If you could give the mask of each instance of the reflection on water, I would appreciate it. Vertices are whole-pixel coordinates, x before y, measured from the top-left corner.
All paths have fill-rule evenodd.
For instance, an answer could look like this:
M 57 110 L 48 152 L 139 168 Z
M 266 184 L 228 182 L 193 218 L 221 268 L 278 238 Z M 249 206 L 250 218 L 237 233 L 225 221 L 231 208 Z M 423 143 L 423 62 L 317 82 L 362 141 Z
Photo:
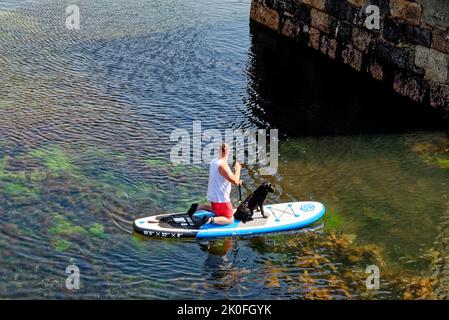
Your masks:
M 443 296 L 447 279 L 447 186 L 449 175 L 449 140 L 443 131 L 422 131 L 442 125 L 431 109 L 423 109 L 395 95 L 378 84 L 282 40 L 248 22 L 249 0 L 183 1 L 79 1 L 82 14 L 82 28 L 79 33 L 67 31 L 61 18 L 65 1 L 6 1 L 0 4 L 0 246 L 0 297 L 9 298 L 292 298 L 310 299 L 407 298 Z M 304 199 L 324 202 L 328 211 L 322 223 L 314 228 L 287 234 L 243 239 L 191 240 L 149 240 L 130 233 L 132 219 L 157 213 L 184 210 L 192 201 L 205 200 L 208 167 L 204 165 L 173 165 L 169 160 L 170 132 L 178 126 L 190 130 L 193 120 L 201 120 L 203 128 L 276 127 L 281 133 L 279 171 L 274 177 L 260 177 L 257 168 L 248 166 L 243 178 L 249 187 L 268 179 L 279 192 L 270 196 L 270 203 Z M 381 290 L 375 293 L 365 289 L 365 267 L 374 263 L 382 269 Z M 72 293 L 64 288 L 66 266 L 75 263 L 81 268 L 81 290 Z M 431 274 L 437 275 L 437 284 L 430 281 Z

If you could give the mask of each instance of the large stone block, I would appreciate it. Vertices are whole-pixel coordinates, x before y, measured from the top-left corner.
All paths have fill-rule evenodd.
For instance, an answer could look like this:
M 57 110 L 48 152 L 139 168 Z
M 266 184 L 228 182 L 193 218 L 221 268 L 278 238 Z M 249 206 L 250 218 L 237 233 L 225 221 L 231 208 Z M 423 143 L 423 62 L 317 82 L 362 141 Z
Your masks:
M 414 25 L 419 25 L 421 21 L 422 9 L 421 5 L 417 3 L 409 1 L 403 0 L 390 0 L 390 7 L 391 15 L 404 20 L 408 23 Z
M 358 8 L 346 1 L 342 0 L 326 0 L 326 11 L 332 16 L 342 21 L 353 22 L 359 11 L 359 8 Z
M 374 57 L 391 65 L 404 70 L 411 70 L 414 65 L 414 61 L 412 53 L 410 48 L 404 47 L 398 47 L 390 43 L 378 40 L 372 46 L 370 51 Z
M 259 2 L 262 6 L 264 2 L 268 8 L 269 8 L 279 12 L 283 12 L 285 9 L 285 1 L 283 0 L 251 0 L 254 2 Z
M 407 4 L 406 11 L 406 15 L 405 20 L 409 23 L 414 25 L 418 25 L 421 23 L 422 9 L 421 5 L 420 5 L 416 3 L 410 2 Z
M 314 28 L 310 28 L 309 33 L 310 35 L 309 46 L 317 50 L 321 49 L 320 48 L 320 34 L 321 34 L 319 30 Z
M 280 19 L 279 15 L 277 11 L 269 8 L 260 3 L 253 1 L 251 5 L 250 17 L 255 21 L 273 30 L 277 31 L 279 28 L 279 23 Z
M 440 83 L 431 82 L 430 87 L 430 105 L 433 107 L 441 109 L 445 111 L 449 111 L 449 85 L 439 84 Z
M 326 0 L 302 0 L 302 2 L 308 5 L 312 6 L 312 7 L 322 11 L 326 8 L 325 7 Z
M 416 66 L 420 67 L 424 69 L 426 78 L 430 79 L 437 82 L 444 83 L 448 80 L 448 66 L 449 64 L 448 55 L 442 53 L 435 50 L 420 46 L 416 46 L 415 61 Z
M 281 32 L 283 35 L 293 39 L 294 38 L 298 35 L 300 28 L 298 24 L 297 23 L 293 23 L 290 19 L 286 19 L 283 24 L 281 30 Z
M 423 28 L 407 24 L 403 24 L 403 33 L 405 38 L 407 42 L 427 47 L 431 47 L 432 41 L 432 34 L 430 30 Z
M 347 0 L 349 3 L 353 5 L 358 7 L 362 7 L 365 1 L 366 0 Z
M 410 73 L 406 73 L 398 72 L 395 76 L 393 85 L 393 89 L 398 93 L 404 96 L 406 96 L 417 102 L 423 103 L 428 91 L 428 86 L 426 82 L 421 78 L 414 75 Z
M 355 48 L 351 45 L 348 45 L 342 52 L 342 58 L 344 63 L 349 65 L 354 69 L 361 72 L 363 60 L 363 53 Z
M 327 34 L 323 34 L 321 38 L 320 51 L 324 54 L 330 57 L 331 59 L 335 59 L 336 57 L 337 44 L 337 40 L 335 39 L 330 38 Z
M 402 33 L 402 26 L 400 22 L 395 19 L 387 18 L 385 18 L 383 24 L 383 38 L 393 43 L 397 44 L 401 41 Z
M 369 71 L 372 77 L 377 80 L 383 80 L 384 78 L 384 72 L 382 66 L 374 59 L 371 60 L 369 67 Z
M 441 52 L 448 53 L 449 53 L 449 29 L 437 29 L 437 28 L 433 30 L 433 37 L 432 48 L 433 48 Z
M 405 16 L 405 14 L 406 0 L 391 0 L 390 8 L 391 14 L 393 17 L 404 18 Z
M 295 2 L 293 14 L 296 20 L 301 23 L 309 25 L 311 25 L 311 9 L 310 7 L 306 5 L 301 3 Z
M 320 11 L 315 9 L 311 9 L 311 26 L 323 32 L 328 33 L 329 33 L 329 15 L 322 11 Z
M 423 12 L 423 22 L 424 22 L 430 25 L 434 25 L 434 26 L 438 25 L 442 27 L 449 27 L 449 1 L 445 0 L 416 0 L 416 2 L 420 3 L 424 9 Z
M 366 52 L 370 45 L 372 39 L 372 35 L 368 32 L 363 29 L 358 27 L 354 27 L 353 29 L 352 36 L 352 41 L 355 47 L 359 50 L 363 52 Z
M 295 10 L 296 4 L 299 1 L 295 0 L 282 0 L 284 3 L 284 8 L 285 14 L 289 14 L 287 13 L 293 14 Z M 280 12 L 281 14 L 283 13 L 281 12 Z
M 352 32 L 353 26 L 352 24 L 347 22 L 341 21 L 333 17 L 330 17 L 329 26 L 329 34 L 333 37 L 334 37 L 341 43 L 347 43 L 351 41 L 352 37 Z

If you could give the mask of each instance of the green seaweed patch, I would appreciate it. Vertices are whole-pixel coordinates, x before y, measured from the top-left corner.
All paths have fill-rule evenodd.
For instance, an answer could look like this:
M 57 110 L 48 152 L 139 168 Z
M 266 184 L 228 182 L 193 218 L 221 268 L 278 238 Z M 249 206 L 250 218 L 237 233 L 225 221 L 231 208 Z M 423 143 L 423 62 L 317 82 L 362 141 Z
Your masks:
M 100 188 L 106 190 L 110 190 L 113 188 L 114 191 L 123 193 L 121 195 L 128 194 L 132 194 L 135 189 L 135 187 L 127 183 L 122 179 L 114 172 L 103 172 L 93 179 L 85 182 L 91 184 L 92 184 L 94 188 Z
M 103 237 L 105 232 L 104 227 L 103 225 L 96 223 L 94 223 L 89 229 L 89 233 L 96 237 Z
M 279 148 L 281 153 L 285 155 L 290 156 L 301 154 L 306 154 L 308 150 L 308 146 L 305 142 L 301 142 L 296 139 L 291 141 L 281 143 Z
M 37 149 L 33 150 L 29 153 L 30 155 L 31 156 L 35 158 L 44 158 L 46 154 L 46 151 L 42 149 Z
M 178 165 L 172 165 L 169 167 L 170 169 L 171 174 L 175 176 L 179 176 L 182 175 L 183 171 L 183 170 L 182 166 Z
M 32 157 L 41 159 L 46 168 L 53 172 L 74 172 L 75 167 L 70 161 L 69 157 L 61 149 L 53 148 L 49 150 L 41 149 L 37 149 L 33 150 L 29 153 Z
M 135 233 L 131 239 L 132 239 L 132 243 L 136 246 L 135 247 L 141 250 L 143 250 L 145 247 L 145 240 L 144 236 L 140 235 Z
M 23 182 L 27 180 L 25 171 L 8 171 L 7 169 L 9 162 L 10 158 L 9 156 L 5 156 L 1 161 L 0 159 L 0 179 L 7 179 L 16 183 L 20 181 L 21 182 Z
M 36 170 L 30 173 L 30 180 L 33 182 L 41 182 L 45 180 L 47 176 L 46 172 Z
M 0 179 L 4 178 L 8 176 L 8 174 L 6 170 L 6 168 L 9 162 L 10 158 L 9 156 L 4 156 L 0 161 Z
M 343 222 L 343 218 L 338 214 L 334 212 L 330 212 L 324 215 L 325 228 L 328 230 L 334 230 L 339 229 Z
M 111 181 L 109 182 L 117 181 L 119 180 L 113 172 L 107 171 L 108 172 L 103 172 L 97 176 L 97 177 L 103 181 Z
M 28 187 L 21 183 L 8 183 L 3 190 L 4 193 L 14 197 L 20 196 L 29 197 L 36 197 L 37 193 L 35 189 Z
M 125 161 L 127 161 L 128 157 L 125 155 L 116 155 L 115 158 L 116 160 L 124 162 Z
M 153 288 L 158 288 L 158 289 L 163 287 L 163 283 L 161 281 L 154 279 L 153 281 L 152 279 L 151 286 Z
M 63 171 L 67 172 L 71 171 L 75 168 L 74 167 L 70 162 L 69 158 L 67 156 L 63 151 L 58 149 L 54 149 L 47 155 L 45 160 L 45 164 L 47 168 L 53 171 Z
M 89 200 L 91 196 L 90 195 L 90 194 L 82 192 L 81 191 L 78 195 L 79 199 L 82 200 Z
M 445 159 L 443 158 L 437 157 L 436 162 L 439 167 L 445 169 L 449 168 L 449 159 Z
M 159 159 L 147 159 L 145 162 L 146 165 L 153 168 L 162 168 L 167 167 L 167 161 Z
M 151 199 L 154 203 L 158 204 L 162 204 L 166 203 L 166 197 L 163 192 L 158 192 L 153 194 Z
M 13 172 L 9 171 L 11 172 L 5 172 L 4 178 L 8 178 L 8 180 L 13 181 L 16 183 L 19 182 L 24 182 L 27 180 L 25 171 L 21 171 Z
M 53 217 L 53 221 L 54 225 L 49 231 L 54 234 L 68 236 L 76 234 L 85 234 L 87 233 L 85 229 L 83 227 L 75 225 L 68 221 L 64 216 L 60 215 L 56 215 Z
M 12 174 L 12 177 L 16 180 L 24 181 L 27 180 L 26 174 L 25 171 L 19 171 L 17 172 Z
M 431 166 L 436 166 L 443 169 L 449 169 L 449 149 L 442 150 L 439 146 L 429 143 L 426 144 L 417 144 L 413 146 L 413 150 L 417 153 L 424 163 Z
M 173 163 L 167 163 L 167 166 L 169 170 L 172 175 L 181 175 L 186 172 L 188 172 L 190 176 L 191 175 L 203 175 L 205 171 L 204 172 L 203 168 L 196 165 L 177 164 Z
M 54 249 L 59 252 L 64 252 L 68 250 L 71 246 L 71 244 L 69 241 L 62 239 L 57 239 L 52 242 L 52 244 Z
M 118 199 L 128 199 L 129 197 L 128 193 L 126 191 L 122 190 L 117 190 L 116 189 L 115 194 Z

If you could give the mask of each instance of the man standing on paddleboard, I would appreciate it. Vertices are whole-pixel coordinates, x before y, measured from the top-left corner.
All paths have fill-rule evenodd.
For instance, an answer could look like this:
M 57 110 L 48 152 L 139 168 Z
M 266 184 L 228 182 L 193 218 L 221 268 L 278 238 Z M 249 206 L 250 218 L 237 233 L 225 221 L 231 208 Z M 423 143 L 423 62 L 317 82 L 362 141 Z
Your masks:
M 233 173 L 227 162 L 229 154 L 230 146 L 224 142 L 220 147 L 220 156 L 211 160 L 210 167 L 207 196 L 207 200 L 211 202 L 211 205 L 203 205 L 193 204 L 187 213 L 191 218 L 195 212 L 200 209 L 214 212 L 216 216 L 210 218 L 206 216 L 201 219 L 197 224 L 198 227 L 206 223 L 213 223 L 222 225 L 231 224 L 234 220 L 232 203 L 230 199 L 231 187 L 232 184 L 237 185 L 241 184 L 240 176 L 241 166 L 237 161 L 235 165 L 235 173 Z

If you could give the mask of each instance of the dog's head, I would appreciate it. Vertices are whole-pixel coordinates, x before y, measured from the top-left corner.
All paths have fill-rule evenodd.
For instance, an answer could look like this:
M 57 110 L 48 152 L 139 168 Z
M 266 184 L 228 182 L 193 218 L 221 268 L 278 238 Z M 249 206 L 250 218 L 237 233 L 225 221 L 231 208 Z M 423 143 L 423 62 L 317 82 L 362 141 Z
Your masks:
M 261 185 L 261 187 L 264 191 L 273 193 L 275 190 L 273 186 L 272 187 L 271 183 L 265 182 Z

